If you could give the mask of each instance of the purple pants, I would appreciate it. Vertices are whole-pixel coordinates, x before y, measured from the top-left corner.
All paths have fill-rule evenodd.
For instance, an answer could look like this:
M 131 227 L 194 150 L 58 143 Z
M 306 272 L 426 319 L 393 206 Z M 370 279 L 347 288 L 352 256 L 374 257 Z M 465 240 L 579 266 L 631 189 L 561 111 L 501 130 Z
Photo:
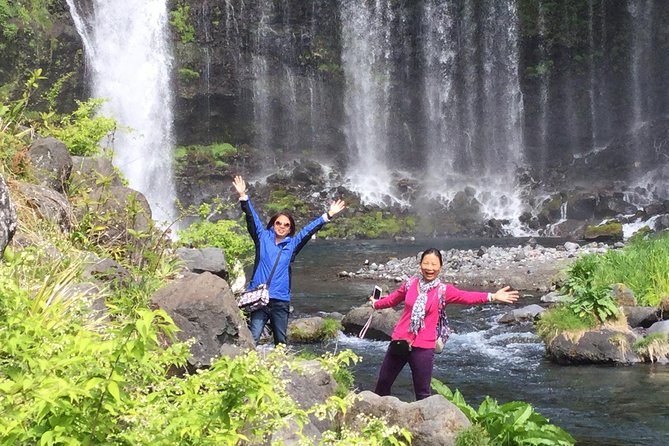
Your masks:
M 380 370 L 378 379 L 375 390 L 375 393 L 381 396 L 390 395 L 392 385 L 404 366 L 408 362 L 411 369 L 414 389 L 416 400 L 420 400 L 426 398 L 431 395 L 431 381 L 434 358 L 434 349 L 430 349 L 413 347 L 407 356 L 400 356 L 392 355 L 387 351 Z

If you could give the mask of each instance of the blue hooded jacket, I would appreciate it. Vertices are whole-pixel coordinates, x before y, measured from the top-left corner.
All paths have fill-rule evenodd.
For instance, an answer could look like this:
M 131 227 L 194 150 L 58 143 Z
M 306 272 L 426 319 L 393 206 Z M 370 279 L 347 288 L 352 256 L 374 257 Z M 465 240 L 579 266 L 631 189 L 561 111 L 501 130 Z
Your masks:
M 294 236 L 286 236 L 280 243 L 276 245 L 274 228 L 266 229 L 252 205 L 250 199 L 246 200 L 240 200 L 241 207 L 245 214 L 248 231 L 255 243 L 255 257 L 253 274 L 248 289 L 253 289 L 266 282 L 276 261 L 277 255 L 281 250 L 281 256 L 270 283 L 269 292 L 270 298 L 283 301 L 290 301 L 291 275 L 290 266 L 296 256 L 316 232 L 321 229 L 328 220 L 325 213 L 308 224 Z

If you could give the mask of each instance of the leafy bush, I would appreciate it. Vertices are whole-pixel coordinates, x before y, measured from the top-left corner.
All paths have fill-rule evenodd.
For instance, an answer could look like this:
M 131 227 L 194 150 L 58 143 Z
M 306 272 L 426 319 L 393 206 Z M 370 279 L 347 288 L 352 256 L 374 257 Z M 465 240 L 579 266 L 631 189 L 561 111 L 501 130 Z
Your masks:
M 99 153 L 100 149 L 100 142 L 103 138 L 111 136 L 116 128 L 116 121 L 111 118 L 100 116 L 94 116 L 104 102 L 102 99 L 90 99 L 84 102 L 76 101 L 78 108 L 70 115 L 64 116 L 56 126 L 50 121 L 53 115 L 43 115 L 44 126 L 49 134 L 62 141 L 73 155 L 86 156 L 90 156 Z
M 618 317 L 619 312 L 618 308 L 611 294 L 607 284 L 605 285 L 600 282 L 596 282 L 596 274 L 601 265 L 601 257 L 596 254 L 588 254 L 578 259 L 572 266 L 568 272 L 568 277 L 562 290 L 575 297 L 567 306 L 578 316 L 584 319 L 590 316 L 595 316 L 601 323 L 605 322 L 609 319 Z
M 179 35 L 182 43 L 190 43 L 195 41 L 195 29 L 192 23 L 190 5 L 186 3 L 180 3 L 174 10 L 170 11 L 170 23 L 175 29 Z
M 179 245 L 197 248 L 208 247 L 217 247 L 224 250 L 229 271 L 234 271 L 235 262 L 246 263 L 251 261 L 255 246 L 245 230 L 237 221 L 229 220 L 219 220 L 215 223 L 206 219 L 219 211 L 224 205 L 219 202 L 213 206 L 206 203 L 201 205 L 198 210 L 198 214 L 201 220 L 194 222 L 188 227 L 178 231 Z
M 550 424 L 548 420 L 536 412 L 530 404 L 517 401 L 507 403 L 500 406 L 495 400 L 487 396 L 479 407 L 478 411 L 466 404 L 465 400 L 458 390 L 454 393 L 445 385 L 436 379 L 432 379 L 432 388 L 454 404 L 463 412 L 472 423 L 480 425 L 485 429 L 490 439 L 490 444 L 494 446 L 549 445 L 561 445 L 566 446 L 575 444 L 574 438 L 565 431 L 554 425 Z

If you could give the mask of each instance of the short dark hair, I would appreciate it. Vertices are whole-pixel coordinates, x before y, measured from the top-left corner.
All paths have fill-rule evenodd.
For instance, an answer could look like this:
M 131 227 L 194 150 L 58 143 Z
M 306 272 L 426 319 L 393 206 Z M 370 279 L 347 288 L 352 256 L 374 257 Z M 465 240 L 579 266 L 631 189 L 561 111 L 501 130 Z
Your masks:
M 292 236 L 295 234 L 295 222 L 293 216 L 287 211 L 282 211 L 273 215 L 270 219 L 266 227 L 266 229 L 268 229 L 272 228 L 275 222 L 279 216 L 284 216 L 289 219 L 290 224 L 290 228 L 289 235 Z
M 434 254 L 439 259 L 440 265 L 441 266 L 443 266 L 442 254 L 441 254 L 440 250 L 439 250 L 435 248 L 427 248 L 421 255 L 420 259 L 422 263 L 422 261 L 426 255 L 430 254 Z

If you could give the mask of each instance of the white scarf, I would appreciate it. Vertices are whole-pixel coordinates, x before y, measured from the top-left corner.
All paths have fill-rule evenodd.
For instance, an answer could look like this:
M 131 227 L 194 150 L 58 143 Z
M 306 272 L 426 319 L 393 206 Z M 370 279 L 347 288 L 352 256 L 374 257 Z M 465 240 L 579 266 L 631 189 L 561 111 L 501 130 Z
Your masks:
M 419 294 L 413 306 L 409 331 L 417 335 L 420 329 L 424 328 L 424 321 L 427 298 L 427 294 L 429 290 L 439 285 L 441 281 L 437 278 L 429 282 L 425 282 L 421 276 L 418 283 L 419 285 Z

